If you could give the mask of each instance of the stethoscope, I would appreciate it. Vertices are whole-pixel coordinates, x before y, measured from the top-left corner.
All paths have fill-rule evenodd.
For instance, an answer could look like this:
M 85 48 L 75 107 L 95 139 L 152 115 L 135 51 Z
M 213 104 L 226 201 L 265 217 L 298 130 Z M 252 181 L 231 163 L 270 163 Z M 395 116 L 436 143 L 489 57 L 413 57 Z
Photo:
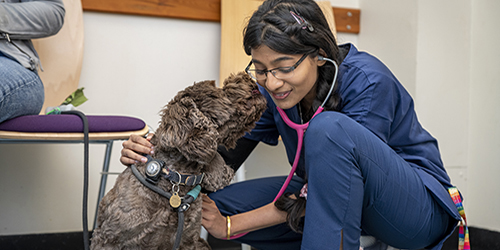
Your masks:
M 330 97 L 333 92 L 338 74 L 338 66 L 336 62 L 328 58 L 318 56 L 318 60 L 327 61 L 331 63 L 335 66 L 335 73 L 332 85 L 325 99 L 321 105 L 316 111 L 313 115 L 309 121 L 303 124 L 297 124 L 290 120 L 286 114 L 283 109 L 282 109 L 276 105 L 276 107 L 280 115 L 286 124 L 297 132 L 298 140 L 296 153 L 292 168 L 280 190 L 277 195 L 273 201 L 274 202 L 280 197 L 282 196 L 289 184 L 297 168 L 300 156 L 303 143 L 303 139 L 305 132 L 309 125 L 309 123 L 313 118 L 324 110 L 324 106 Z M 243 236 L 248 233 L 241 233 L 236 235 L 231 236 L 230 239 L 235 239 Z
M 276 107 L 280 115 L 286 124 L 292 129 L 296 130 L 298 138 L 297 148 L 294 161 L 290 172 L 282 187 L 273 201 L 274 202 L 280 197 L 282 196 L 285 190 L 288 186 L 297 168 L 300 156 L 303 143 L 303 139 L 305 132 L 309 125 L 309 123 L 313 118 L 324 110 L 324 106 L 331 95 L 335 86 L 336 81 L 338 74 L 338 66 L 336 62 L 328 58 L 323 57 L 318 55 L 318 60 L 327 61 L 331 63 L 335 66 L 335 73 L 333 81 L 330 89 L 325 99 L 321 105 L 316 111 L 313 115 L 309 121 L 303 124 L 297 124 L 290 120 L 284 111 L 284 110 L 277 106 Z

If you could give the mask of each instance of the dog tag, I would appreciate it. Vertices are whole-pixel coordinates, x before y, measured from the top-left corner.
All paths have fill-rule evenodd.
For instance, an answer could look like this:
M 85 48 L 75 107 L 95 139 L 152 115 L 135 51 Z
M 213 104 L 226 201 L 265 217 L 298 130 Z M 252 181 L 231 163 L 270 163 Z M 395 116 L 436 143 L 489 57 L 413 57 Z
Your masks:
M 177 192 L 174 192 L 169 201 L 171 206 L 174 208 L 178 208 L 181 204 L 181 198 L 179 197 Z

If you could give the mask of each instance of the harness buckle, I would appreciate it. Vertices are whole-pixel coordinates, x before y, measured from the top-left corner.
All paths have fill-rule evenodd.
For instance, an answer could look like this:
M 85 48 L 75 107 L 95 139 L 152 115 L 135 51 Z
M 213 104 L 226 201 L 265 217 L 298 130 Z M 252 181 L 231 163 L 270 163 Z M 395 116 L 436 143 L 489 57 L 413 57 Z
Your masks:
M 147 181 L 153 183 L 151 184 L 157 184 L 160 177 L 160 174 L 164 164 L 162 163 L 164 162 L 153 160 L 155 161 L 151 161 L 147 164 L 145 172 L 146 178 Z
M 185 203 L 181 204 L 178 208 L 178 212 L 184 212 L 188 210 L 190 208 L 190 204 L 188 203 Z

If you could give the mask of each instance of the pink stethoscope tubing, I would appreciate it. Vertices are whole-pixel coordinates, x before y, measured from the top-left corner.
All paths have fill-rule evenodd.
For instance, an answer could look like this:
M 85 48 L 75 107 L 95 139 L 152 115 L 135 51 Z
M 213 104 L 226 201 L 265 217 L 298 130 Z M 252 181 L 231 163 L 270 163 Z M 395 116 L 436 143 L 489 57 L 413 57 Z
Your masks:
M 297 124 L 291 121 L 286 114 L 283 109 L 277 106 L 277 109 L 282 118 L 287 125 L 295 130 L 296 130 L 298 138 L 297 148 L 295 158 L 293 163 L 292 168 L 288 176 L 277 195 L 273 201 L 274 202 L 280 197 L 282 196 L 285 190 L 288 186 L 297 168 L 300 157 L 303 141 L 304 134 L 309 125 L 309 122 L 302 124 Z M 322 112 L 324 108 L 320 105 L 312 117 L 311 120 L 318 114 Z
M 277 195 L 272 202 L 275 202 L 278 198 L 282 196 L 289 184 L 294 174 L 299 162 L 303 141 L 304 134 L 309 125 L 309 122 L 302 124 L 297 124 L 291 121 L 286 114 L 280 107 L 276 107 L 280 115 L 286 124 L 295 130 L 296 130 L 298 138 L 297 149 L 294 161 L 290 172 L 280 190 Z M 249 232 L 237 234 L 229 237 L 231 239 L 235 239 L 244 236 Z M 314 114 L 311 119 L 315 117 L 318 114 L 322 112 L 324 108 L 321 105 Z
M 316 111 L 308 122 L 304 124 L 297 124 L 290 120 L 284 111 L 284 110 L 277 106 L 276 107 L 280 115 L 286 124 L 293 129 L 296 130 L 298 138 L 296 154 L 294 160 L 291 170 L 285 181 L 277 195 L 272 202 L 274 202 L 280 197 L 281 197 L 288 186 L 297 168 L 300 157 L 302 147 L 303 143 L 303 139 L 305 132 L 309 125 L 309 123 L 313 118 L 324 110 L 324 106 L 331 95 L 333 91 L 336 81 L 338 73 L 338 66 L 336 62 L 328 58 L 318 56 L 318 60 L 322 60 L 330 62 L 334 65 L 336 69 L 332 85 L 327 96 L 324 101 L 321 105 Z M 235 239 L 243 236 L 247 234 L 248 232 L 232 235 L 229 239 Z

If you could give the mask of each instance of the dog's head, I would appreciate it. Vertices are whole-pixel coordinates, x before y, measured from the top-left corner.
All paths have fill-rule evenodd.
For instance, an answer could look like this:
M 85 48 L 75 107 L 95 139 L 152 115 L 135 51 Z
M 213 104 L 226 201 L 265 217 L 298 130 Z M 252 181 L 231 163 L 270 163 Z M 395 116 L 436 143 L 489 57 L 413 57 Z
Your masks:
M 217 130 L 220 125 L 226 122 L 234 111 L 229 100 L 220 89 L 217 88 L 214 81 L 202 81 L 194 84 L 179 92 L 161 111 L 161 121 L 153 139 L 156 149 L 160 151 L 170 151 L 174 149 L 178 150 L 187 160 L 194 161 L 206 164 L 212 159 L 217 147 L 217 139 L 219 136 Z
M 168 150 L 177 149 L 188 161 L 195 161 L 202 164 L 209 164 L 213 159 L 219 143 L 229 147 L 234 147 L 237 139 L 252 128 L 260 117 L 266 106 L 264 97 L 258 92 L 256 83 L 244 72 L 230 76 L 224 83 L 224 88 L 217 88 L 214 81 L 204 81 L 196 83 L 179 92 L 161 111 L 161 122 L 153 140 L 157 150 Z
M 257 85 L 248 74 L 244 72 L 240 72 L 237 74 L 231 74 L 224 82 L 223 90 L 235 109 L 230 118 L 223 126 L 219 128 L 219 133 L 222 135 L 219 143 L 229 148 L 234 148 L 236 145 L 236 141 L 247 132 L 254 128 L 255 124 L 260 118 L 267 106 L 265 97 L 259 92 Z

